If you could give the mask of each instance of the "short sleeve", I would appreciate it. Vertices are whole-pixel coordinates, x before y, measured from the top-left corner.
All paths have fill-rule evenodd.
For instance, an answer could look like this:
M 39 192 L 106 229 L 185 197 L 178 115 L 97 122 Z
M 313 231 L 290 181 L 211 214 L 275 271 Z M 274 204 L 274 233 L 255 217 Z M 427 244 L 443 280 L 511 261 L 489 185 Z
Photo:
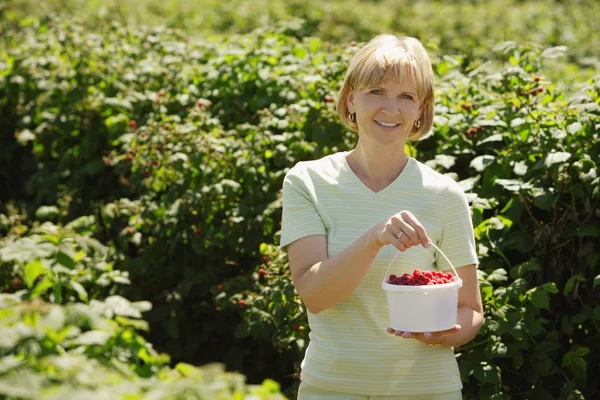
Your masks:
M 478 264 L 475 241 L 470 209 L 466 196 L 464 192 L 457 182 L 450 180 L 445 196 L 443 208 L 441 237 L 437 245 L 453 264 L 455 268 L 473 264 Z M 452 268 L 441 254 L 436 253 L 436 262 L 438 269 L 446 271 Z
M 300 164 L 292 168 L 285 176 L 282 190 L 283 196 L 282 225 L 281 233 L 280 248 L 283 249 L 289 244 L 303 237 L 314 235 L 326 235 L 326 230 L 324 224 L 316 206 L 314 199 L 315 197 L 309 188 L 314 189 L 308 173 Z

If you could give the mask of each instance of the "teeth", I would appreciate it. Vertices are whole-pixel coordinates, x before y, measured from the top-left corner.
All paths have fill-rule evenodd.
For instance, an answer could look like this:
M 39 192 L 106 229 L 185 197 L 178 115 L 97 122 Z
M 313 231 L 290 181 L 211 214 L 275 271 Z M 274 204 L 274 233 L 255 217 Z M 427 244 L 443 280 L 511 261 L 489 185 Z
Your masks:
M 385 127 L 394 127 L 400 125 L 398 124 L 390 124 L 378 121 L 375 121 L 380 125 L 381 125 Z

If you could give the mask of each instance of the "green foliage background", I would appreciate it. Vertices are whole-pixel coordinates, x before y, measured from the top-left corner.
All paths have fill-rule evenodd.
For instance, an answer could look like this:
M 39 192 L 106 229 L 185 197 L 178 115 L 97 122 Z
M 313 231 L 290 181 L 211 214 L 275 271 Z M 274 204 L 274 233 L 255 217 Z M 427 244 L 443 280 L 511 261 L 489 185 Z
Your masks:
M 107 2 L 0 2 L 0 288 L 0 327 L 0 394 L 8 398 L 91 396 L 118 398 L 243 398 L 252 394 L 266 398 L 294 397 L 298 368 L 308 337 L 305 310 L 291 284 L 286 256 L 277 249 L 281 212 L 280 190 L 285 172 L 297 162 L 353 147 L 356 138 L 340 126 L 333 104 L 347 64 L 360 42 L 382 31 L 418 36 L 430 50 L 437 80 L 436 117 L 432 134 L 406 147 L 411 155 L 460 182 L 470 201 L 481 263 L 480 281 L 486 313 L 486 323 L 475 341 L 456 350 L 467 399 L 594 399 L 600 392 L 591 372 L 599 367 L 600 197 L 598 170 L 600 98 L 598 31 L 592 20 L 596 2 L 440 2 L 307 2 L 210 2 Z

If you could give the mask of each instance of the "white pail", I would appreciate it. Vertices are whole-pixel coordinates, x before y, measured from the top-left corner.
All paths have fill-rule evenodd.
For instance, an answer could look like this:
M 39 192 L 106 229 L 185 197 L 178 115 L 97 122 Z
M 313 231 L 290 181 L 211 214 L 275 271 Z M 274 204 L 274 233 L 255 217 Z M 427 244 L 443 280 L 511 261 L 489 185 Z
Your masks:
M 453 328 L 457 322 L 458 296 L 459 290 L 462 286 L 462 282 L 451 262 L 437 246 L 430 244 L 448 261 L 456 277 L 455 281 L 449 283 L 423 286 L 393 285 L 387 282 L 388 272 L 394 260 L 390 264 L 381 286 L 386 292 L 390 323 L 390 327 L 396 330 L 411 332 L 433 332 L 447 330 Z

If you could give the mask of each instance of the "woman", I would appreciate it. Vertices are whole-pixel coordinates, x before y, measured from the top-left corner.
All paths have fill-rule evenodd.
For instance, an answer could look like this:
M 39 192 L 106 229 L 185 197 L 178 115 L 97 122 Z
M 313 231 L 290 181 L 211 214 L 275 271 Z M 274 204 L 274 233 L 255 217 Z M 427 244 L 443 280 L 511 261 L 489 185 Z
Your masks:
M 475 337 L 483 322 L 482 304 L 476 274 L 477 258 L 469 207 L 464 193 L 455 181 L 436 172 L 404 153 L 406 141 L 420 138 L 432 128 L 434 102 L 433 75 L 430 59 L 419 41 L 413 38 L 400 38 L 390 35 L 380 35 L 366 44 L 352 59 L 337 104 L 339 116 L 345 125 L 358 134 L 358 143 L 352 151 L 336 153 L 318 160 L 297 163 L 286 175 L 283 187 L 283 210 L 281 246 L 288 252 L 293 283 L 308 310 L 310 341 L 302 366 L 299 399 L 461 399 L 462 386 L 453 348 L 465 344 Z M 451 261 L 463 282 L 459 297 L 457 326 L 447 331 L 418 333 L 395 331 L 390 328 L 385 292 L 381 287 L 385 272 L 393 257 L 400 252 L 390 271 L 398 276 L 419 269 L 451 270 L 449 264 L 429 243 L 435 243 Z

